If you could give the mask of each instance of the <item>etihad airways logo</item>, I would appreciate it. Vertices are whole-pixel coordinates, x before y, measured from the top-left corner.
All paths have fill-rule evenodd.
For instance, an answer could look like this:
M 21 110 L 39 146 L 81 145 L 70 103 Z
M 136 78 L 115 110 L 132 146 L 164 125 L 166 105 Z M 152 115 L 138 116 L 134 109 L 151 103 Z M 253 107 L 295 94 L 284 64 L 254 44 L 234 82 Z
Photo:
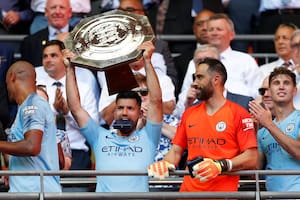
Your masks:
M 217 145 L 221 146 L 226 144 L 226 140 L 222 138 L 206 138 L 194 137 L 190 137 L 192 138 L 188 138 L 188 144 L 191 145 L 195 146 L 200 145 Z
M 103 153 L 107 153 L 109 156 L 126 157 L 132 157 L 139 153 L 141 153 L 143 152 L 143 148 L 142 147 L 133 145 L 133 146 L 126 144 L 119 144 L 115 142 L 113 142 L 113 145 L 107 145 L 102 147 L 101 150 Z

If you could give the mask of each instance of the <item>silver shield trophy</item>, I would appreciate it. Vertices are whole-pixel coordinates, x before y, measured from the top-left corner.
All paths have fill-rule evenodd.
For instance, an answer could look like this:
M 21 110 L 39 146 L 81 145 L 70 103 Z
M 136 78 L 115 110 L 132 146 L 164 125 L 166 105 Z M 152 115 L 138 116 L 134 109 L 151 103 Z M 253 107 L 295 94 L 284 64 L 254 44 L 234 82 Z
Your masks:
M 77 66 L 105 72 L 109 93 L 112 94 L 122 91 L 131 89 L 138 86 L 130 69 L 128 64 L 137 60 L 142 56 L 142 52 L 136 49 L 139 45 L 146 41 L 155 41 L 155 36 L 148 18 L 145 16 L 119 10 L 114 10 L 83 19 L 73 30 L 66 39 L 65 42 L 66 47 L 77 55 L 77 57 L 70 61 Z

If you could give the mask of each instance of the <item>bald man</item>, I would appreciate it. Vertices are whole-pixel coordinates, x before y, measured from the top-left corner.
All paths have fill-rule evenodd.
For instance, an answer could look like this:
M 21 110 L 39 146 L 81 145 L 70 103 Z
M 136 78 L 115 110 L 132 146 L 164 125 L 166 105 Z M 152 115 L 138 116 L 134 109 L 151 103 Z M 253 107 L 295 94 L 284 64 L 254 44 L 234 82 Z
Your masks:
M 178 77 L 179 87 L 180 87 L 179 92 L 181 92 L 185 89 L 183 85 L 185 80 L 185 76 L 188 72 L 188 69 L 191 62 L 193 62 L 194 51 L 198 48 L 208 43 L 208 39 L 207 28 L 208 19 L 215 14 L 215 13 L 207 9 L 204 9 L 201 11 L 195 16 L 193 24 L 193 33 L 196 39 L 196 42 L 193 47 L 181 54 L 181 55 L 174 58 L 174 61 L 177 68 L 178 73 Z M 195 68 L 194 65 L 193 68 Z M 189 84 L 188 87 L 190 86 Z
M 203 9 L 202 11 L 197 14 L 194 20 L 193 27 L 193 32 L 196 38 L 197 42 L 197 47 L 199 47 L 201 45 L 206 44 L 208 43 L 207 28 L 207 23 L 210 17 L 214 15 L 215 13 L 207 9 Z
M 47 41 L 51 40 L 56 39 L 57 34 L 60 33 L 70 32 L 73 28 L 69 23 L 69 21 L 72 16 L 72 10 L 71 5 L 69 0 L 46 0 L 45 15 L 47 22 L 46 27 L 35 33 L 30 35 L 26 36 L 22 42 L 20 47 L 21 59 L 28 61 L 36 67 L 42 66 L 43 46 Z M 41 15 L 37 17 L 42 17 Z
M 56 143 L 56 128 L 53 114 L 49 115 L 51 112 L 48 102 L 38 95 L 36 93 L 36 88 L 35 83 L 36 76 L 34 68 L 30 63 L 23 61 L 16 61 L 9 69 L 6 76 L 6 81 L 9 99 L 11 101 L 15 101 L 18 105 L 18 111 L 14 123 L 8 132 L 8 141 L 0 141 L 0 152 L 10 155 L 9 162 L 9 169 L 15 171 L 38 171 L 59 170 L 57 146 Z M 9 179 L 10 192 L 37 192 L 41 191 L 40 184 L 40 176 L 10 176 Z M 61 192 L 61 188 L 59 182 L 59 178 L 55 176 L 44 176 L 44 192 Z

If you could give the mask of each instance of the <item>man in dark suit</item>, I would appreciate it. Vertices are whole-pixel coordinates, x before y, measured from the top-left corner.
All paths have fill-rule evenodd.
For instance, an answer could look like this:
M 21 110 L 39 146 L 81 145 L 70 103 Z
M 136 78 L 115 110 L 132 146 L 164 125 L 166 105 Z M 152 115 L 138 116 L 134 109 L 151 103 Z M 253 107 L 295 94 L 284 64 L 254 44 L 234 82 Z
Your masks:
M 196 11 L 196 14 L 203 9 L 208 9 L 214 12 L 223 12 L 223 6 L 221 0 L 184 0 L 186 1 L 178 0 L 163 0 L 160 5 L 156 4 L 149 8 L 147 12 L 147 16 L 148 16 L 151 23 L 158 34 L 192 34 L 193 18 L 191 14 L 193 9 L 194 3 L 198 4 L 200 10 Z M 171 52 L 174 53 L 182 53 L 191 48 L 191 45 L 193 45 L 193 42 L 179 42 L 173 41 L 169 43 Z M 167 7 L 163 26 L 161 31 L 156 29 L 159 16 L 160 7 L 164 4 L 164 1 L 169 1 Z
M 4 128 L 8 128 L 9 122 L 9 118 L 8 102 L 6 86 L 1 82 L 0 83 L 0 111 L 1 109 L 0 116 L 0 140 L 3 139 L 2 131 L 6 129 Z
M 29 27 L 33 17 L 33 13 L 31 9 L 30 8 L 30 0 L 1 0 L 0 3 L 0 21 L 1 19 L 0 28 L 0 34 L 28 34 L 29 30 L 28 26 Z
M 13 62 L 14 56 L 14 52 L 10 47 L 8 44 L 0 43 L 0 122 L 1 122 L 3 126 L 3 130 L 5 130 L 5 128 L 8 128 L 11 122 L 15 117 L 15 115 L 17 111 L 17 107 L 16 103 L 10 102 L 8 102 L 6 86 L 6 74 L 8 70 L 8 69 Z
M 226 11 L 228 15 L 232 20 L 234 24 L 236 34 L 253 34 L 257 25 L 257 23 L 259 12 L 259 8 L 260 0 L 252 0 L 248 1 L 242 0 L 228 0 L 228 4 L 224 3 L 224 7 L 226 7 Z M 250 44 L 253 45 L 248 41 L 233 41 L 232 44 L 232 48 L 239 51 L 248 52 L 248 48 Z
M 197 42 L 193 42 L 192 48 L 191 48 L 184 52 L 180 55 L 174 58 L 175 65 L 177 69 L 178 75 L 178 81 L 179 89 L 177 94 L 180 94 L 179 93 L 182 88 L 182 86 L 184 79 L 190 60 L 192 60 L 194 55 L 195 49 L 196 49 L 200 46 L 208 43 L 207 38 L 207 22 L 210 16 L 214 15 L 214 11 L 213 13 L 212 11 L 207 9 L 204 9 L 201 11 L 195 16 L 193 24 L 193 34 L 195 35 L 196 41 Z
M 248 112 L 249 110 L 249 102 L 253 100 L 255 100 L 251 97 L 242 95 L 229 92 L 230 91 L 227 91 L 226 98 L 227 99 L 240 105 L 246 109 Z
M 64 32 L 69 32 L 71 28 L 69 26 L 69 20 L 72 15 L 72 11 L 69 0 L 63 0 L 59 1 L 51 0 L 47 0 L 46 5 L 45 11 L 45 15 L 48 21 L 48 28 L 43 29 L 32 35 L 25 37 L 21 45 L 21 50 L 20 48 L 21 56 L 22 60 L 26 60 L 36 67 L 42 65 L 42 59 L 43 45 L 49 40 L 55 39 L 58 34 Z

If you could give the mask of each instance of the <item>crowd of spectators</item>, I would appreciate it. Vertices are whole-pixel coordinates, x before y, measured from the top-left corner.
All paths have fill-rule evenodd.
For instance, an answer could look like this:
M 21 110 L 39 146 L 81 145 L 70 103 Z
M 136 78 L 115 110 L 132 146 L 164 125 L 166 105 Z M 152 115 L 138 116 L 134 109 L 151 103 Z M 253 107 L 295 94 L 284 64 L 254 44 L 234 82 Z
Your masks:
M 0 40 L 0 68 L 1 106 L 0 125 L 1 139 L 6 140 L 5 130 L 11 134 L 16 128 L 16 119 L 18 119 L 18 137 L 8 142 L 30 141 L 30 135 L 44 135 L 47 131 L 33 131 L 47 125 L 48 119 L 39 109 L 40 104 L 53 114 L 57 128 L 62 130 L 69 138 L 69 155 L 65 157 L 61 168 L 73 170 L 92 169 L 94 164 L 96 169 L 118 169 L 117 161 L 129 169 L 132 163 L 139 166 L 131 169 L 145 169 L 150 165 L 148 174 L 161 178 L 168 176 L 168 171 L 180 165 L 184 170 L 186 162 L 200 156 L 205 158 L 189 170 L 195 179 L 186 176 L 181 191 L 198 191 L 204 189 L 199 186 L 199 182 L 216 181 L 208 184 L 208 190 L 236 190 L 236 178 L 231 179 L 232 187 L 214 189 L 210 186 L 230 179 L 215 178 L 223 172 L 234 171 L 245 169 L 255 169 L 255 163 L 258 169 L 285 169 L 263 159 L 274 156 L 271 151 L 266 153 L 266 145 L 277 145 L 276 150 L 284 151 L 283 159 L 292 159 L 292 167 L 300 165 L 299 157 L 296 153 L 298 133 L 289 126 L 290 121 L 297 119 L 299 114 L 293 110 L 300 109 L 299 77 L 300 71 L 300 33 L 298 29 L 300 25 L 300 1 L 287 0 L 160 0 L 0 0 L 0 35 L 26 35 L 22 42 Z M 196 40 L 187 42 L 158 40 L 144 43 L 139 47 L 143 52 L 141 58 L 127 65 L 132 72 L 139 87 L 133 88 L 134 93 L 110 94 L 106 73 L 70 65 L 67 59 L 74 58 L 73 54 L 64 48 L 64 40 L 82 19 L 109 11 L 118 9 L 135 14 L 147 16 L 155 34 L 160 35 L 194 35 Z M 21 124 L 28 118 L 20 118 L 21 106 L 36 106 L 38 115 L 42 115 L 45 120 L 38 126 Z M 119 184 L 114 186 L 112 177 L 97 177 L 97 191 L 133 191 L 134 185 L 120 189 Z M 37 156 L 36 152 L 29 152 L 23 155 L 19 150 L 7 149 L 7 141 L 0 143 L 0 151 L 10 155 L 9 169 L 20 169 L 13 166 L 18 164 L 20 156 Z M 33 81 L 38 85 L 45 87 L 50 108 L 43 103 L 25 100 L 34 89 Z M 231 144 L 220 148 L 229 154 L 214 154 L 221 149 L 214 144 L 201 144 L 211 137 L 218 138 L 218 134 L 226 129 L 226 125 L 231 128 L 224 140 Z M 235 41 L 236 34 L 274 34 L 273 42 Z M 250 56 L 252 52 L 267 53 L 276 53 L 278 59 L 268 63 Z M 207 123 L 194 131 L 190 131 L 198 115 Z M 14 91 L 23 91 L 26 98 L 13 102 L 6 101 L 19 99 Z M 90 188 L 63 188 L 63 191 L 88 191 Z M 288 119 L 286 127 L 280 127 L 280 121 L 284 121 L 292 113 L 294 119 Z M 41 144 L 46 141 L 40 141 L 36 148 L 40 148 L 45 157 L 49 156 Z M 29 72 L 30 76 L 16 76 L 24 65 L 24 74 Z M 22 191 L 12 180 L 12 191 Z M 260 133 L 273 140 L 265 144 Z M 23 82 L 30 83 L 30 88 L 26 89 L 18 84 Z M 147 185 L 139 185 L 140 191 L 147 191 Z M 121 129 L 119 123 L 124 123 L 130 129 Z M 214 136 L 201 133 L 210 129 Z M 64 127 L 60 126 L 57 119 L 63 119 Z M 286 137 L 293 145 L 286 147 Z M 253 154 L 258 151 L 259 158 L 257 162 Z M 158 134 L 147 137 L 150 130 Z M 146 148 L 146 141 L 151 143 L 151 149 Z M 272 186 L 266 189 L 279 190 L 277 186 Z M 147 151 L 140 155 L 137 148 Z M 41 164 L 41 169 L 45 169 L 49 164 Z M 253 134 L 258 135 L 258 146 Z M 280 112 L 284 107 L 288 108 L 285 113 Z M 13 57 L 16 53 L 20 53 L 20 58 Z M 131 179 L 124 177 L 123 184 Z M 57 163 L 49 168 L 57 169 Z M 35 74 L 30 70 L 30 66 L 34 67 Z M 192 145 L 191 138 L 198 140 Z M 96 158 L 95 163 L 91 163 L 91 158 Z M 282 136 L 291 132 L 292 136 Z M 111 160 L 104 165 L 105 159 Z M 129 144 L 140 141 L 133 146 Z M 93 135 L 89 135 L 89 131 L 93 131 Z M 163 165 L 164 170 L 158 172 Z M 139 180 L 132 179 L 135 184 Z M 217 113 L 217 117 L 210 117 Z

